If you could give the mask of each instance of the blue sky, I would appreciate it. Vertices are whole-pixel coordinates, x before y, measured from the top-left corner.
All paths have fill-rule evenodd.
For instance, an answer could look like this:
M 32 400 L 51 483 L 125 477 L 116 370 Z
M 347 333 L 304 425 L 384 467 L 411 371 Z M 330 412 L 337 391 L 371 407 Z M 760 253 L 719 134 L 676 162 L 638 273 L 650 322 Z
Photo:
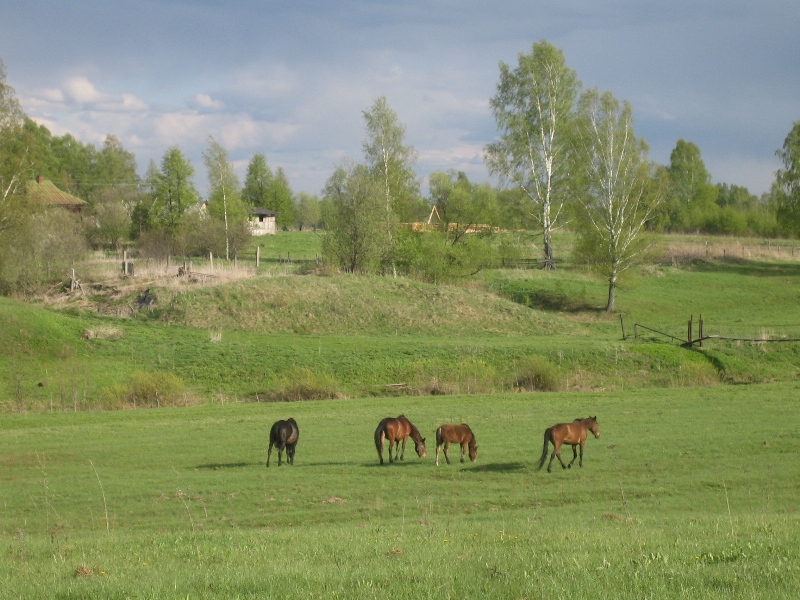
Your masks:
M 495 93 L 500 61 L 516 66 L 518 52 L 530 52 L 533 43 L 545 39 L 564 50 L 567 64 L 576 70 L 585 88 L 597 87 L 633 104 L 636 132 L 650 143 L 651 159 L 666 164 L 678 138 L 697 143 L 714 182 L 744 185 L 757 195 L 767 191 L 780 164 L 775 154 L 800 114 L 800 1 L 674 0 L 670 2 L 643 0 L 486 0 L 210 1 L 1 0 L 0 9 L 0 57 L 25 112 L 57 135 L 69 134 L 99 147 L 110 132 L 136 155 L 140 174 L 170 146 L 178 146 L 196 167 L 198 188 L 207 187 L 201 155 L 210 134 L 227 149 L 241 179 L 254 152 L 264 152 L 272 169 L 283 167 L 294 190 L 316 193 L 345 156 L 361 160 L 364 131 L 362 112 L 383 95 L 406 126 L 406 141 L 420 153 L 416 171 L 423 179 L 435 170 L 463 169 L 473 181 L 489 181 L 481 150 L 498 135 L 487 101 Z

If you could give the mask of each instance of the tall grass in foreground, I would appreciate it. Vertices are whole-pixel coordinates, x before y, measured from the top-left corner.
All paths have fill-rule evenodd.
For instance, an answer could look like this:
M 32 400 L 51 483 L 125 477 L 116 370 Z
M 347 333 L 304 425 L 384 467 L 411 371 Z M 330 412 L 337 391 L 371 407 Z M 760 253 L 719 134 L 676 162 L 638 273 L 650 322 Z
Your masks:
M 0 423 L 0 507 L 0 588 L 8 597 L 207 598 L 465 598 L 794 598 L 800 596 L 800 508 L 796 485 L 800 477 L 797 384 L 594 394 L 557 393 L 352 400 L 215 406 L 144 411 L 6 415 Z M 409 453 L 402 464 L 379 466 L 371 434 L 381 417 L 407 414 L 430 442 L 439 423 L 465 421 L 473 428 L 479 443 L 478 462 L 438 467 Z M 601 439 L 587 441 L 583 469 L 535 471 L 544 429 L 552 423 L 590 414 L 599 416 Z M 265 468 L 267 433 L 273 420 L 294 415 L 301 430 L 295 467 Z

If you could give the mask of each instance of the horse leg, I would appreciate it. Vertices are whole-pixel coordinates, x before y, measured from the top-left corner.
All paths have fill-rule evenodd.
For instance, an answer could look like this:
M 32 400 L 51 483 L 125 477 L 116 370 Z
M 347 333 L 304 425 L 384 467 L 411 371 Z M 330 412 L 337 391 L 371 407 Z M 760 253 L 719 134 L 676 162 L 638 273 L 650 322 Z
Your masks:
M 548 472 L 551 472 L 551 465 L 554 457 L 557 457 L 562 467 L 562 468 L 566 469 L 567 467 L 563 461 L 560 452 L 561 444 L 554 442 L 554 449 L 548 464 Z
M 439 452 L 440 454 L 441 445 L 437 443 L 436 450 L 436 459 L 435 463 L 438 468 L 439 465 Z
M 577 457 L 577 445 L 573 444 L 572 443 L 573 457 L 573 458 L 568 465 L 568 468 L 571 468 Z
M 447 464 L 450 465 L 450 461 L 448 452 L 449 448 L 449 441 L 445 441 L 444 444 L 444 453 L 446 460 Z
M 402 441 L 402 447 L 400 457 L 401 462 L 403 459 L 404 461 L 404 452 L 407 440 L 407 438 L 403 438 Z
M 287 461 L 288 464 L 293 465 L 294 459 L 294 445 L 287 445 L 286 449 Z
M 467 442 L 462 442 L 461 445 L 461 455 L 460 462 L 463 463 L 465 462 L 465 454 L 467 446 Z
M 389 462 L 392 464 L 397 457 L 398 446 L 399 442 L 396 441 L 394 442 L 390 440 L 389 449 Z M 393 445 L 395 450 L 394 455 L 394 460 L 392 457 L 392 449 Z
M 279 467 L 281 466 L 282 462 L 282 454 L 285 448 L 285 444 L 281 442 L 278 446 L 278 461 Z
M 579 466 L 582 467 L 583 456 L 584 446 L 584 442 L 581 442 L 580 445 L 580 455 Z
M 268 457 L 267 461 L 266 466 L 269 467 L 270 458 L 274 443 L 271 441 L 270 440 L 268 451 Z

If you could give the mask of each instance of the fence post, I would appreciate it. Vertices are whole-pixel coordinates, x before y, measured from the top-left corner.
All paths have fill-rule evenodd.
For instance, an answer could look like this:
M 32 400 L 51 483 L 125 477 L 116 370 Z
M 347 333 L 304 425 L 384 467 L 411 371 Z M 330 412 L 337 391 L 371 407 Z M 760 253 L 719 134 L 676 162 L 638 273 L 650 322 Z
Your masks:
M 624 324 L 623 313 L 620 313 L 619 317 L 620 317 L 621 328 L 622 332 L 622 340 L 626 340 L 625 328 Z
M 214 268 L 213 263 L 213 252 L 209 251 L 209 257 L 210 269 L 213 273 Z
M 702 315 L 700 315 L 699 322 L 699 330 L 698 334 L 699 340 L 699 347 L 703 347 L 704 328 L 703 325 L 704 325 Z
M 690 318 L 688 322 L 688 336 L 687 341 L 690 346 L 691 346 L 692 341 L 693 337 L 693 315 L 690 315 Z
M 258 268 L 260 264 L 260 251 L 261 247 L 259 244 L 256 249 L 256 267 Z

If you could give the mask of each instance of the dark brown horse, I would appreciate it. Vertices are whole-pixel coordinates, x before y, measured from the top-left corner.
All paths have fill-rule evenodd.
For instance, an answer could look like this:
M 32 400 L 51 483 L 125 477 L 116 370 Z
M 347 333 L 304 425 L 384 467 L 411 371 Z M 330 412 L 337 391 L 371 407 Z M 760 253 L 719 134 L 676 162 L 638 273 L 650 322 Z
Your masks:
M 299 429 L 296 422 L 292 417 L 287 420 L 279 420 L 274 423 L 270 432 L 270 439 L 266 466 L 269 467 L 270 458 L 273 446 L 277 446 L 278 450 L 278 463 L 281 467 L 281 454 L 285 448 L 287 463 L 293 465 L 296 445 L 299 438 Z
M 464 462 L 465 453 L 469 448 L 469 457 L 472 462 L 476 461 L 478 449 L 474 435 L 468 425 L 462 423 L 458 425 L 450 424 L 442 424 L 436 431 L 436 466 L 439 466 L 439 453 L 443 444 L 444 448 L 444 455 L 448 465 L 450 462 L 448 451 L 450 443 L 456 443 L 461 445 L 461 457 L 460 462 Z
M 547 457 L 549 443 L 553 444 L 554 448 L 547 469 L 551 473 L 551 467 L 554 457 L 558 459 L 564 469 L 571 467 L 578 455 L 577 446 L 580 446 L 580 457 L 579 466 L 582 466 L 584 445 L 589 431 L 593 433 L 596 439 L 600 437 L 599 426 L 595 416 L 583 419 L 577 419 L 570 423 L 559 423 L 545 430 L 543 451 L 538 466 L 537 470 L 541 469 Z M 572 446 L 573 452 L 573 458 L 569 465 L 565 465 L 560 454 L 561 444 L 568 444 Z
M 399 460 L 404 460 L 404 451 L 407 439 L 411 437 L 415 444 L 415 449 L 420 458 L 426 458 L 425 439 L 420 434 L 418 430 L 403 414 L 395 418 L 384 418 L 379 424 L 375 432 L 374 436 L 376 448 L 380 459 L 380 463 L 384 464 L 383 455 L 383 450 L 384 440 L 389 440 L 389 463 L 394 462 L 392 455 L 392 448 L 393 444 L 395 448 L 395 460 L 400 450 Z M 402 441 L 402 449 L 399 448 Z

